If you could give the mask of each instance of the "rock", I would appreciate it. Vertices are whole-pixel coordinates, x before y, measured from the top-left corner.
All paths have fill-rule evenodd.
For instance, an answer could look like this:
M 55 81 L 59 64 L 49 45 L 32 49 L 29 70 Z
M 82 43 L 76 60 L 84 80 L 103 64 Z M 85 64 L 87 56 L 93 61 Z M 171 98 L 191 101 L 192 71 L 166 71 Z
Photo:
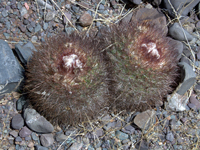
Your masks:
M 17 142 L 21 142 L 22 140 L 22 138 L 18 136 L 15 138 L 16 143 Z
M 22 17 L 26 14 L 28 13 L 27 9 L 24 7 L 23 6 L 20 10 L 20 13 Z
M 24 45 L 22 45 L 19 43 L 15 45 L 15 51 L 18 56 L 18 57 L 24 66 L 28 63 L 27 62 L 31 57 L 34 51 L 37 51 L 32 43 L 30 41 Z
M 167 24 L 165 15 L 157 10 L 158 9 L 150 8 L 152 9 L 146 8 L 141 8 L 135 12 L 134 13 L 132 17 L 132 21 L 136 22 L 135 21 L 135 20 L 142 21 L 147 21 L 153 23 L 151 24 L 155 24 L 155 25 L 160 27 L 163 28 L 164 33 L 167 34 L 168 32 Z
M 9 134 L 16 138 L 18 136 L 18 132 L 14 130 L 12 130 Z
M 188 32 L 192 34 L 195 30 L 195 24 L 194 23 L 190 23 L 187 27 L 186 25 L 185 28 Z
M 173 110 L 174 111 L 182 111 L 186 110 L 186 106 L 188 102 L 189 98 L 187 96 L 181 95 L 177 93 L 170 95 L 167 96 L 168 105 L 166 102 L 166 108 L 169 109 Z
M 17 130 L 21 129 L 24 125 L 24 120 L 21 115 L 22 114 L 17 114 L 12 118 L 11 122 L 11 126 L 12 128 Z
M 115 127 L 116 126 L 116 122 L 112 121 L 114 122 L 110 122 L 103 127 L 104 130 L 110 130 L 110 129 Z
M 49 4 L 42 0 L 37 0 L 38 5 L 45 7 L 48 9 L 53 10 L 53 7 Z
M 191 102 L 187 105 L 191 108 L 191 107 L 189 106 L 194 105 L 194 108 L 191 109 L 198 110 L 200 109 L 200 104 L 199 100 L 197 100 L 196 96 L 192 95 L 191 97 L 190 95 L 189 102 Z
M 52 124 L 45 119 L 44 117 L 39 115 L 39 113 L 37 113 L 34 109 L 28 108 L 26 108 L 24 112 L 24 118 L 27 125 L 30 129 L 36 132 L 41 133 L 49 133 L 53 132 L 54 128 Z
M 27 145 L 29 148 L 33 148 L 34 147 L 34 143 L 32 141 L 27 144 Z
M 8 33 L 3 33 L 3 34 L 7 40 L 8 39 L 10 38 L 10 34 Z
M 149 150 L 149 145 L 147 141 L 142 139 L 141 141 L 137 143 L 135 147 L 139 150 Z
M 39 23 L 38 23 L 35 28 L 34 32 L 36 33 L 41 30 L 41 27 Z
M 176 129 L 176 124 L 177 120 L 176 119 L 172 119 L 169 121 L 170 129 L 172 130 Z
M 96 129 L 91 133 L 87 134 L 87 137 L 90 138 L 94 138 L 95 139 L 99 137 L 103 136 L 104 132 L 102 128 L 98 128 Z
M 55 17 L 57 13 L 54 11 L 48 11 L 45 17 L 45 21 L 48 21 L 46 22 L 53 20 Z
M 34 132 L 32 132 L 31 136 L 34 141 L 39 141 L 39 139 L 38 135 Z
M 128 0 L 134 4 L 138 5 L 142 3 L 142 0 Z
M 166 136 L 166 139 L 171 142 L 173 142 L 174 138 L 174 136 L 172 132 L 168 132 Z
M 5 26 L 7 30 L 9 30 L 11 29 L 11 25 L 10 21 L 5 21 Z M 8 31 L 8 32 L 9 32 L 10 31 Z
M 148 129 L 150 125 L 150 121 L 151 123 L 155 121 L 155 114 L 157 113 L 153 110 L 147 110 L 143 112 L 136 115 L 136 117 L 134 119 L 134 124 L 136 125 L 141 129 Z
M 71 8 L 75 13 L 79 13 L 79 10 L 80 8 L 72 4 L 71 7 Z
M 0 93 L 2 94 L 6 93 L 10 93 L 11 92 L 19 89 L 19 83 L 21 82 L 22 78 L 22 72 L 23 70 L 19 63 L 15 57 L 11 49 L 6 41 L 0 40 L 0 76 Z
M 189 120 L 187 119 L 189 118 L 185 117 L 180 119 L 183 124 L 184 124 Z
M 200 9 L 200 2 L 198 5 L 198 10 L 197 10 L 199 13 Z M 200 14 L 198 14 L 198 18 L 200 18 Z
M 122 141 L 123 140 L 128 139 L 129 135 L 118 130 L 116 131 L 115 132 L 116 137 Z
M 187 41 L 192 41 L 194 37 L 187 31 L 183 28 L 183 30 L 179 25 L 179 23 L 174 23 L 173 25 L 169 27 L 169 32 L 170 36 L 176 40 L 182 41 L 186 41 L 189 40 Z M 186 38 L 185 36 L 186 34 Z M 187 37 L 187 40 L 186 39 Z
M 25 141 L 30 141 L 31 139 L 32 141 L 31 136 L 27 136 L 26 138 L 25 136 Z
M 133 134 L 135 130 L 135 129 L 132 125 L 128 125 L 126 126 L 121 130 L 124 132 L 129 134 Z
M 179 57 L 178 55 L 177 60 L 181 60 L 180 59 L 182 55 L 183 49 L 183 43 L 177 40 L 175 40 L 169 37 L 165 37 L 169 39 L 171 40 L 169 40 L 172 45 L 174 45 L 175 49 L 179 54 Z
M 130 22 L 132 17 L 133 17 L 133 12 L 130 13 L 123 18 L 120 22 L 122 24 L 126 24 Z
M 115 0 L 110 0 L 111 7 L 112 6 L 115 10 L 117 8 L 117 4 Z
M 192 103 L 188 103 L 188 107 L 191 109 L 196 110 L 196 106 Z
M 187 16 L 190 11 L 200 2 L 200 0 L 188 0 L 190 1 L 186 0 L 185 0 L 186 2 L 185 1 L 184 6 L 180 11 L 179 9 L 179 14 L 181 14 L 183 16 Z M 183 3 L 182 0 L 181 2 Z
M 101 3 L 98 8 L 98 10 L 104 10 L 105 9 L 104 4 Z
M 48 148 L 38 145 L 35 145 L 35 150 L 48 150 Z
M 101 121 L 106 122 L 104 123 L 110 122 L 111 118 L 110 115 L 107 115 L 103 117 L 102 116 Z
M 58 142 L 62 142 L 68 139 L 68 136 L 67 136 L 63 134 L 58 134 L 56 137 L 56 141 Z
M 23 22 L 24 25 L 28 25 L 29 23 L 30 22 L 26 19 L 24 19 Z
M 81 150 L 81 149 L 83 145 L 83 143 L 80 143 L 76 142 L 72 144 L 72 146 L 68 149 L 71 150 Z
M 99 137 L 103 136 L 104 132 L 103 129 L 99 128 L 97 128 L 96 130 L 95 128 L 94 134 L 95 134 Z
M 20 31 L 24 33 L 26 30 L 26 26 L 22 24 L 20 24 L 19 27 Z
M 48 147 L 52 145 L 54 143 L 54 139 L 53 134 L 42 134 L 40 137 L 40 139 L 42 146 Z
M 68 129 L 65 133 L 66 136 L 75 137 L 77 134 L 77 130 L 75 128 L 72 128 Z
M 16 104 L 16 108 L 19 112 L 20 111 L 22 110 L 24 106 L 27 102 L 24 96 L 22 96 L 17 100 Z
M 84 27 L 91 25 L 93 21 L 93 19 L 89 13 L 88 12 L 84 12 L 79 19 L 80 25 Z
M 71 34 L 75 29 L 72 27 L 65 26 L 65 31 L 67 34 Z
M 31 20 L 30 25 L 35 28 L 36 26 L 36 24 L 33 20 L 32 22 Z
M 181 85 L 180 85 L 178 90 L 177 93 L 181 95 L 184 95 L 186 91 L 192 87 L 196 81 L 196 76 L 195 72 L 194 72 L 192 67 L 188 64 L 184 62 L 181 62 L 177 64 L 181 67 L 181 75 L 182 81 Z
M 21 138 L 24 138 L 28 136 L 33 132 L 25 126 L 20 130 L 19 135 Z
M 37 36 L 32 36 L 31 41 L 31 42 L 36 43 L 38 39 L 38 37 Z
M 71 20 L 72 15 L 70 13 L 66 12 L 65 11 L 65 16 L 63 16 L 63 20 L 64 24 L 68 24 L 68 21 L 69 20 Z M 67 18 L 66 19 L 66 17 L 67 17 Z M 67 20 L 67 19 L 68 19 L 68 20 Z
M 5 8 L 1 13 L 4 18 L 8 16 L 8 12 Z
M 200 50 L 199 50 L 196 55 L 198 60 L 200 60 Z
M 45 23 L 44 21 L 43 26 L 43 30 L 46 30 L 48 27 L 48 23 Z
M 175 17 L 176 17 L 175 13 L 172 7 L 170 6 L 172 5 L 177 13 L 177 15 L 184 16 L 188 15 L 188 14 L 194 7 L 195 6 L 200 2 L 200 0 L 170 0 L 171 4 L 170 5 L 169 0 L 163 0 L 163 4 L 164 6 L 167 10 L 170 16 Z
M 152 0 L 151 3 L 152 5 L 157 7 L 161 4 L 162 0 Z
M 31 25 L 27 25 L 26 27 L 29 32 L 33 32 L 33 27 Z

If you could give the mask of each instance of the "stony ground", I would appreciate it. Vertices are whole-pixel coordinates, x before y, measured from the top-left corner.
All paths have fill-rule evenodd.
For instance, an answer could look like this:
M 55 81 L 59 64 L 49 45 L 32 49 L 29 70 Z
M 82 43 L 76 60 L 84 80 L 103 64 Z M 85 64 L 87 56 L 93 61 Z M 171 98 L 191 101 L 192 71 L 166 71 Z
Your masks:
M 187 38 L 191 38 L 190 33 L 196 34 L 195 39 L 190 41 L 191 52 L 187 50 L 183 50 L 181 61 L 193 61 L 192 65 L 195 69 L 195 73 L 197 79 L 193 87 L 191 87 L 183 97 L 190 98 L 185 111 L 172 111 L 164 105 L 142 113 L 137 112 L 133 112 L 124 116 L 117 114 L 110 114 L 106 116 L 100 116 L 95 120 L 91 121 L 89 126 L 81 125 L 77 127 L 70 127 L 64 131 L 57 126 L 52 133 L 45 134 L 37 133 L 28 128 L 24 121 L 17 103 L 20 99 L 21 94 L 16 92 L 9 93 L 4 96 L 0 96 L 0 150 L 12 149 L 23 150 L 27 149 L 46 150 L 64 149 L 77 150 L 90 150 L 131 149 L 152 150 L 173 149 L 177 150 L 200 149 L 200 122 L 199 81 L 199 62 L 200 58 L 199 37 L 198 33 L 200 25 L 198 17 L 194 11 L 191 11 L 190 15 L 181 20 L 183 27 L 189 31 Z M 14 49 L 17 43 L 26 43 L 30 40 L 36 46 L 40 43 L 45 42 L 45 38 L 61 32 L 77 32 L 94 30 L 98 31 L 102 26 L 120 22 L 123 18 L 130 19 L 129 15 L 134 9 L 138 9 L 142 7 L 150 8 L 154 7 L 148 3 L 143 3 L 139 5 L 133 5 L 133 3 L 125 3 L 113 0 L 97 0 L 71 1 L 57 0 L 46 3 L 41 0 L 29 1 L 7 0 L 0 0 L 0 37 L 8 43 L 10 47 Z M 141 117 L 150 122 L 141 121 Z M 168 21 L 174 21 L 167 16 Z

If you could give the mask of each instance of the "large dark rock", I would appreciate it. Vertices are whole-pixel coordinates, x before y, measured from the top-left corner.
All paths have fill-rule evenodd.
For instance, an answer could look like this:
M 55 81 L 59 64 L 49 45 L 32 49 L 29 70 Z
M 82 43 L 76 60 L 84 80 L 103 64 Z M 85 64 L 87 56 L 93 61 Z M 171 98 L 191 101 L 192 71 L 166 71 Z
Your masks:
M 168 12 L 171 17 L 177 17 L 175 11 L 174 13 L 174 9 L 177 13 L 177 15 L 186 16 L 187 16 L 190 11 L 200 2 L 200 0 L 169 0 L 171 1 L 167 0 L 163 0 L 163 4 L 165 8 L 166 8 Z
M 19 43 L 15 45 L 15 51 L 19 59 L 23 65 L 26 65 L 28 60 L 30 59 L 33 53 L 33 51 L 37 51 L 34 46 L 31 42 L 26 43 L 25 45 L 23 45 Z
M 0 94 L 9 93 L 13 91 L 18 89 L 19 85 L 19 82 L 20 84 L 23 78 L 22 75 L 23 68 L 20 65 L 18 61 L 14 55 L 12 50 L 9 46 L 4 40 L 0 40 L 0 76 Z
M 181 68 L 181 74 L 182 82 L 177 92 L 178 94 L 183 95 L 184 95 L 187 90 L 188 90 L 193 86 L 196 81 L 196 75 L 193 69 L 190 65 L 185 62 L 181 62 L 178 64 Z
M 188 41 L 186 40 L 191 41 L 192 41 L 194 37 L 186 30 L 179 25 L 179 23 L 175 23 L 169 27 L 169 35 L 176 40 L 183 41 Z

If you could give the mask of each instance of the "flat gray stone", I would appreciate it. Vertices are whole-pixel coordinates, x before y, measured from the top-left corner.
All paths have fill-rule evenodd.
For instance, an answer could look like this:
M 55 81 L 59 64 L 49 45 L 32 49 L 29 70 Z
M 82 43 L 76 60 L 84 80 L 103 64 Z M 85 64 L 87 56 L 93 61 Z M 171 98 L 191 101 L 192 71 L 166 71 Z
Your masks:
M 17 114 L 12 118 L 11 122 L 11 126 L 12 128 L 17 130 L 21 129 L 24 125 L 24 120 L 21 115 L 22 114 Z
M 177 64 L 181 67 L 181 74 L 182 82 L 177 92 L 178 94 L 183 95 L 184 95 L 186 91 L 192 87 L 196 81 L 196 75 L 191 66 L 185 62 L 181 62 Z
M 53 125 L 42 116 L 38 113 L 37 114 L 36 110 L 30 108 L 26 108 L 24 112 L 24 118 L 27 125 L 30 129 L 38 133 L 49 133 L 53 132 L 54 128 Z
M 3 40 L 0 40 L 0 76 L 0 94 L 9 93 L 13 91 L 18 89 L 19 83 L 23 79 L 22 74 L 23 69 L 20 65 L 18 61 L 15 57 L 11 49 L 8 44 L 8 43 Z
M 173 25 L 169 27 L 169 32 L 170 36 L 176 40 L 183 41 L 188 41 L 186 40 L 191 41 L 195 38 L 190 34 L 190 33 L 183 28 L 183 30 L 180 26 L 179 23 L 174 23 Z
M 25 126 L 20 130 L 19 135 L 21 138 L 29 137 L 27 136 L 31 135 L 32 131 Z
M 52 145 L 54 143 L 54 139 L 53 134 L 42 134 L 40 137 L 40 139 L 42 146 L 48 147 Z
M 136 125 L 141 129 L 148 129 L 152 122 L 154 122 L 155 118 L 155 114 L 157 113 L 153 110 L 147 110 L 143 112 L 138 114 L 134 119 L 134 124 Z

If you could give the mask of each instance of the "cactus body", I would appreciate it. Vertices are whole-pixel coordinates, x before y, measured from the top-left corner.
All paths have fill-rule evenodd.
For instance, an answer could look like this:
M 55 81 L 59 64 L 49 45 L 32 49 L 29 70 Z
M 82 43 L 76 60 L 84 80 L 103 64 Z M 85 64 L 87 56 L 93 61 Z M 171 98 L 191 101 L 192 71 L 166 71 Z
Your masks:
M 90 40 L 92 39 L 82 37 L 72 33 L 71 36 L 61 35 L 48 39 L 39 49 L 39 51 L 34 54 L 27 66 L 25 90 L 32 106 L 41 114 L 43 115 L 54 124 L 58 124 L 62 126 L 79 124 L 84 121 L 88 121 L 101 113 L 102 109 L 107 106 L 106 96 L 107 94 L 107 84 L 105 80 L 107 75 L 104 62 L 102 60 L 101 55 L 98 51 L 98 47 L 94 45 L 99 42 Z
M 178 52 L 176 47 L 170 39 L 164 36 L 162 29 L 158 28 L 153 24 L 145 22 L 139 22 L 126 25 L 120 25 L 112 26 L 110 30 L 102 31 L 103 36 L 107 36 L 107 38 L 102 40 L 107 44 L 108 49 L 106 51 L 107 61 L 109 64 L 109 69 L 108 67 L 110 77 L 109 77 L 112 81 L 110 88 L 110 90 L 114 96 L 112 100 L 112 106 L 113 110 L 121 111 L 122 110 L 132 111 L 133 110 L 139 110 L 141 111 L 157 105 L 162 104 L 163 97 L 173 89 L 169 86 L 173 84 L 177 75 L 177 60 Z

